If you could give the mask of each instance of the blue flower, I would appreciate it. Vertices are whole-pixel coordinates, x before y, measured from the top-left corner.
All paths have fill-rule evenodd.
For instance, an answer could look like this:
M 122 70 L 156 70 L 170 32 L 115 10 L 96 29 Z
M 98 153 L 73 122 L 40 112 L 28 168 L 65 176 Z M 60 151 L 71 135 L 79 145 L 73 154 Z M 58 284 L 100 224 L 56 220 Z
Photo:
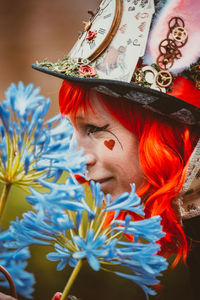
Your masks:
M 97 271 L 100 269 L 100 265 L 98 257 L 102 258 L 107 257 L 109 253 L 108 248 L 105 243 L 107 239 L 107 236 L 103 234 L 99 235 L 96 239 L 95 234 L 93 230 L 89 230 L 87 233 L 86 240 L 79 236 L 73 236 L 73 240 L 76 244 L 81 250 L 77 251 L 73 254 L 73 257 L 78 260 L 85 258 L 87 258 L 89 264 L 93 270 Z
M 36 208 L 36 213 L 32 212 L 25 213 L 22 220 L 11 223 L 9 230 L 2 235 L 2 240 L 5 240 L 4 247 L 12 248 L 21 248 L 32 244 L 51 245 L 56 250 L 47 255 L 47 259 L 54 261 L 58 261 L 57 270 L 61 270 L 69 265 L 75 268 L 79 268 L 82 260 L 87 259 L 88 263 L 93 270 L 98 271 L 102 266 L 111 270 L 114 265 L 116 274 L 131 280 L 140 286 L 144 291 L 147 296 L 156 293 L 150 288 L 159 282 L 157 278 L 168 267 L 165 259 L 157 254 L 160 248 L 158 240 L 164 236 L 160 222 L 161 218 L 158 216 L 137 221 L 132 220 L 128 214 L 124 220 L 113 219 L 110 226 L 105 228 L 104 225 L 108 211 L 117 209 L 116 216 L 122 211 L 127 210 L 135 213 L 139 213 L 141 219 L 143 214 L 143 207 L 140 199 L 136 194 L 133 186 L 130 194 L 124 193 L 111 203 L 110 196 L 106 196 L 106 201 L 103 201 L 102 193 L 99 184 L 92 182 L 91 187 L 93 197 L 83 197 L 83 193 L 82 188 L 79 190 L 77 181 L 73 177 L 64 184 L 59 184 L 40 180 L 41 184 L 51 191 L 40 195 L 32 188 L 32 195 L 28 196 L 28 201 Z M 128 240 L 124 234 L 132 235 L 132 240 Z M 117 270 L 117 266 L 123 266 L 123 272 Z
M 168 265 L 165 259 L 157 254 L 161 247 L 157 244 L 147 243 L 148 244 L 136 243 L 118 242 L 120 247 L 117 249 L 117 253 L 118 259 L 124 267 L 129 269 L 132 274 L 128 273 L 130 274 L 119 272 L 115 273 L 120 276 L 128 279 L 136 283 L 142 288 L 146 295 L 148 300 L 148 295 L 156 295 L 155 291 L 148 287 L 155 285 L 159 283 L 158 277 L 162 275 L 161 272 L 165 270 Z
M 2 121 L 2 123 L 4 127 L 7 132 L 9 131 L 10 119 L 10 111 L 7 109 L 1 104 L 0 105 L 0 117 Z
M 4 246 L 11 249 L 18 248 L 16 249 L 21 249 L 30 245 L 37 244 L 45 245 L 49 245 L 51 240 L 54 240 L 49 231 L 49 235 L 46 235 L 36 231 L 34 229 L 29 231 L 24 225 L 23 223 L 23 219 L 19 221 L 17 217 L 16 221 L 11 221 L 11 224 L 8 231 L 3 232 L 0 236 L 0 240 L 4 242 Z
M 106 207 L 105 211 L 115 211 L 115 215 L 114 218 L 117 218 L 118 214 L 119 214 L 120 210 L 125 210 L 133 212 L 140 215 L 144 215 L 144 213 L 143 209 L 144 209 L 143 205 L 139 204 L 141 203 L 141 199 L 139 198 L 135 192 L 135 185 L 132 185 L 131 183 L 131 190 L 130 194 L 126 192 L 122 194 L 113 201 L 109 203 L 108 201 Z
M 67 199 L 64 200 L 71 199 L 73 199 L 78 200 L 85 196 L 84 189 L 84 187 L 78 184 L 76 180 L 70 177 L 67 177 L 65 183 L 59 183 L 59 184 L 52 182 L 43 180 L 39 180 L 42 186 L 48 188 L 51 192 L 52 194 L 54 191 L 54 196 L 57 192 L 57 196 L 59 194 L 65 195 Z M 33 189 L 32 190 L 33 192 Z
M 82 211 L 87 211 L 89 218 L 92 219 L 95 217 L 95 213 L 88 205 L 84 198 L 85 197 L 84 188 L 83 186 L 79 185 L 75 179 L 76 178 L 67 178 L 65 183 L 63 184 L 59 184 L 42 180 L 40 180 L 41 185 L 42 185 L 47 188 L 50 189 L 50 193 L 49 193 L 45 195 L 43 193 L 42 197 L 47 200 L 49 204 L 49 208 L 53 206 L 54 206 L 54 210 L 65 209 L 79 213 L 84 212 Z M 26 200 L 32 204 L 37 202 L 37 208 L 35 204 L 34 206 L 39 212 L 38 206 L 39 208 L 38 203 L 43 203 L 43 201 L 37 201 L 39 197 L 28 196 Z M 33 194 L 38 192 L 35 192 L 33 188 L 32 190 Z M 47 209 L 43 206 L 43 211 Z
M 51 131 L 51 136 L 52 136 L 56 139 L 60 140 L 62 138 L 68 138 L 71 142 L 71 140 L 73 133 L 73 129 L 72 124 L 65 119 L 61 114 L 58 114 L 53 117 L 47 120 L 45 123 Z M 54 124 L 57 123 L 57 124 L 58 125 L 53 127 L 53 123 Z M 71 132 L 71 135 L 67 134 L 67 132 Z M 68 142 L 67 144 L 69 145 Z
M 29 299 L 33 298 L 32 297 L 31 295 L 33 291 L 33 285 L 35 284 L 35 280 L 33 274 L 29 273 L 25 269 L 27 265 L 27 259 L 30 258 L 30 254 L 29 249 L 25 248 L 19 251 L 20 250 L 9 250 L 3 247 L 2 241 L 0 244 L 1 247 L 0 252 L 0 264 L 9 272 L 13 279 L 16 289 L 17 293 Z M 1 272 L 0 274 L 0 286 L 4 287 L 9 288 L 9 286 L 8 282 L 5 277 Z
M 52 241 L 53 241 L 62 234 L 65 234 L 66 230 L 74 228 L 73 221 L 69 218 L 68 214 L 65 214 L 64 211 L 41 217 L 41 215 L 30 211 L 23 214 L 23 219 L 14 221 L 11 221 L 11 224 L 8 230 L 0 235 L 0 240 L 4 240 L 4 245 L 8 248 L 22 248 L 31 245 L 35 244 L 46 245 L 50 245 Z
M 17 292 L 21 295 L 29 299 L 33 299 L 31 295 L 33 292 L 34 291 L 33 286 L 35 282 L 35 280 L 32 274 L 24 270 L 26 268 L 27 264 L 28 263 L 24 262 L 21 261 L 17 263 L 16 261 L 12 260 L 8 263 L 10 264 L 5 265 L 6 270 L 9 272 L 13 279 L 16 289 Z M 8 283 L 3 277 L 0 273 L 0 285 L 4 287 L 9 288 Z
M 45 218 L 42 218 L 37 214 L 31 211 L 28 212 L 23 214 L 23 218 L 21 221 L 24 228 L 29 231 L 29 235 L 33 237 L 35 237 L 39 239 L 52 239 L 52 237 L 59 235 L 59 232 L 64 230 L 71 229 L 73 228 L 73 224 L 68 215 L 65 215 L 65 213 L 62 217 L 61 214 L 54 215 L 48 218 L 48 214 Z
M 13 82 L 11 85 L 7 90 L 5 93 L 6 99 L 6 101 L 4 101 L 5 106 L 10 107 L 11 107 L 13 111 L 15 111 L 19 118 L 29 114 L 30 111 L 33 110 L 40 104 L 44 101 L 44 97 L 40 95 L 39 96 L 40 88 L 38 88 L 34 89 L 34 85 L 30 84 L 25 87 L 23 83 L 19 82 L 17 87 Z
M 140 236 L 148 241 L 153 243 L 157 241 L 162 238 L 165 234 L 166 233 L 162 232 L 162 228 L 160 224 L 161 220 L 160 216 L 155 216 L 148 219 L 145 219 L 137 221 L 131 221 L 131 219 L 129 215 L 127 215 L 125 221 L 120 220 L 116 220 L 114 221 L 115 225 L 120 225 L 119 227 L 115 227 L 115 229 L 123 232 L 127 234 L 133 235 L 135 239 L 138 239 Z
M 67 178 L 66 183 L 62 184 L 55 183 L 42 180 L 39 181 L 41 185 L 49 189 L 51 192 L 42 193 L 32 188 L 29 188 L 33 195 L 27 195 L 26 199 L 34 208 L 40 216 L 44 216 L 47 212 L 48 207 L 48 215 L 53 215 L 59 212 L 63 213 L 63 210 L 67 208 L 72 208 L 74 205 L 74 211 L 77 207 L 84 209 L 84 207 L 80 199 L 84 197 L 84 188 L 72 180 L 72 178 Z
M 122 242 L 118 242 L 119 247 L 120 246 L 117 250 L 117 254 L 118 260 L 122 262 L 123 264 L 128 266 L 129 264 L 130 269 L 134 271 L 136 275 L 137 274 L 156 276 L 160 275 L 160 272 L 164 270 L 165 269 L 167 265 L 166 260 L 161 256 L 155 254 L 160 250 L 160 245 L 156 244 L 149 243 L 145 244 L 132 242 L 133 243 Z
M 104 197 L 102 190 L 101 192 L 101 187 L 100 183 L 97 182 L 96 184 L 94 181 L 91 181 L 90 184 L 91 191 L 92 193 L 93 198 L 94 196 L 95 201 L 95 205 L 99 207 L 102 207 L 103 199 L 103 195 Z
M 21 81 L 17 86 L 13 84 L 9 87 L 5 94 L 6 98 L 0 105 L 0 119 L 2 122 L 0 129 L 0 147 L 1 151 L 0 176 L 0 182 L 13 184 L 26 190 L 31 186 L 35 187 L 39 186 L 38 179 L 54 177 L 54 182 L 58 181 L 64 170 L 71 174 L 75 172 L 85 172 L 85 159 L 82 154 L 84 150 L 75 151 L 70 148 L 70 142 L 73 131 L 71 124 L 59 115 L 45 122 L 44 119 L 48 111 L 50 104 L 50 99 L 46 99 L 39 95 L 39 88 L 34 89 L 32 83 L 25 87 Z
M 57 270 L 59 271 L 63 270 L 66 266 L 68 263 L 71 267 L 75 267 L 77 263 L 76 258 L 75 260 L 72 256 L 72 252 L 56 243 L 55 246 L 55 248 L 56 252 L 52 252 L 47 254 L 47 259 L 51 261 L 60 261 L 58 265 L 57 266 Z M 71 246 L 72 247 L 73 247 L 72 243 Z

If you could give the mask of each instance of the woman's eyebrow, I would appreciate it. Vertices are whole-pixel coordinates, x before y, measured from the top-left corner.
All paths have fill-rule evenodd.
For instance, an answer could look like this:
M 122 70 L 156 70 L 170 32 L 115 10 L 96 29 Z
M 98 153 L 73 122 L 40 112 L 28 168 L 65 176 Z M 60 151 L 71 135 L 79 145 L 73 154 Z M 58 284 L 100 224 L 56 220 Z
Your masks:
M 90 123 L 86 123 L 86 126 L 96 127 L 102 130 L 106 130 L 109 126 L 111 124 L 108 124 L 108 123 L 102 126 L 97 125 L 93 123 L 89 122 Z

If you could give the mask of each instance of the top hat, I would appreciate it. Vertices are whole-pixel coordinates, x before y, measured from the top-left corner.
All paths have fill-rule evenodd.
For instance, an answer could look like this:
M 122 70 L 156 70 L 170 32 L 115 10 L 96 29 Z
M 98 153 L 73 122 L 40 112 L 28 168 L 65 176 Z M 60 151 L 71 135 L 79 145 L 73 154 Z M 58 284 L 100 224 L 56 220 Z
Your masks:
M 88 22 L 84 22 L 84 28 L 73 48 L 67 56 L 53 63 L 46 60 L 32 64 L 33 68 L 48 74 L 92 88 L 102 93 L 130 100 L 150 110 L 189 125 L 200 126 L 200 36 L 198 32 L 200 25 L 200 2 L 191 0 L 156 0 L 129 0 L 102 0 L 99 6 L 95 12 L 89 11 L 91 16 Z

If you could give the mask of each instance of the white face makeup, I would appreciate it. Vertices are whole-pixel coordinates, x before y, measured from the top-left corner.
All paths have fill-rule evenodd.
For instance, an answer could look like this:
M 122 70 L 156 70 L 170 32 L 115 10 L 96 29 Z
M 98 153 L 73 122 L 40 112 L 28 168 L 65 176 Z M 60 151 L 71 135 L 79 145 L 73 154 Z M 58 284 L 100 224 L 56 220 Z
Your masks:
M 124 192 L 130 192 L 130 183 L 135 183 L 137 189 L 144 181 L 143 173 L 140 167 L 138 152 L 138 142 L 136 137 L 116 120 L 106 109 L 98 98 L 98 94 L 94 90 L 90 94 L 90 100 L 93 111 L 90 108 L 85 116 L 83 111 L 79 111 L 76 116 L 76 124 L 73 123 L 73 120 L 68 117 L 74 127 L 74 137 L 78 143 L 78 147 L 84 147 L 87 161 L 88 179 L 100 182 L 102 191 L 106 194 L 111 194 L 112 200 Z

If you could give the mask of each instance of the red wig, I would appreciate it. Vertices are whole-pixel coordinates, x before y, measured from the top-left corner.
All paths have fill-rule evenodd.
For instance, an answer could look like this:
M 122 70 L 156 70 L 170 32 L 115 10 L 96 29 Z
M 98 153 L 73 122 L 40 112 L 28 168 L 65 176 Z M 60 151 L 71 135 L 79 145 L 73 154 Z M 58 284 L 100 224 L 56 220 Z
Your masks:
M 110 113 L 125 127 L 138 137 L 139 145 L 139 153 L 140 163 L 145 176 L 146 181 L 145 185 L 136 192 L 144 199 L 146 217 L 161 215 L 163 229 L 167 234 L 160 240 L 161 248 L 160 254 L 167 256 L 171 254 L 176 254 L 175 265 L 182 256 L 185 262 L 188 249 L 185 234 L 179 222 L 179 217 L 174 207 L 173 202 L 183 185 L 188 161 L 194 147 L 197 141 L 197 136 L 187 126 L 179 125 L 174 121 L 170 121 L 152 112 L 145 110 L 139 106 L 129 101 L 100 94 L 100 98 Z M 87 108 L 92 106 L 89 100 L 89 89 L 64 81 L 61 87 L 59 95 L 59 100 L 60 110 L 62 114 L 69 114 L 74 118 L 80 107 L 87 114 Z

